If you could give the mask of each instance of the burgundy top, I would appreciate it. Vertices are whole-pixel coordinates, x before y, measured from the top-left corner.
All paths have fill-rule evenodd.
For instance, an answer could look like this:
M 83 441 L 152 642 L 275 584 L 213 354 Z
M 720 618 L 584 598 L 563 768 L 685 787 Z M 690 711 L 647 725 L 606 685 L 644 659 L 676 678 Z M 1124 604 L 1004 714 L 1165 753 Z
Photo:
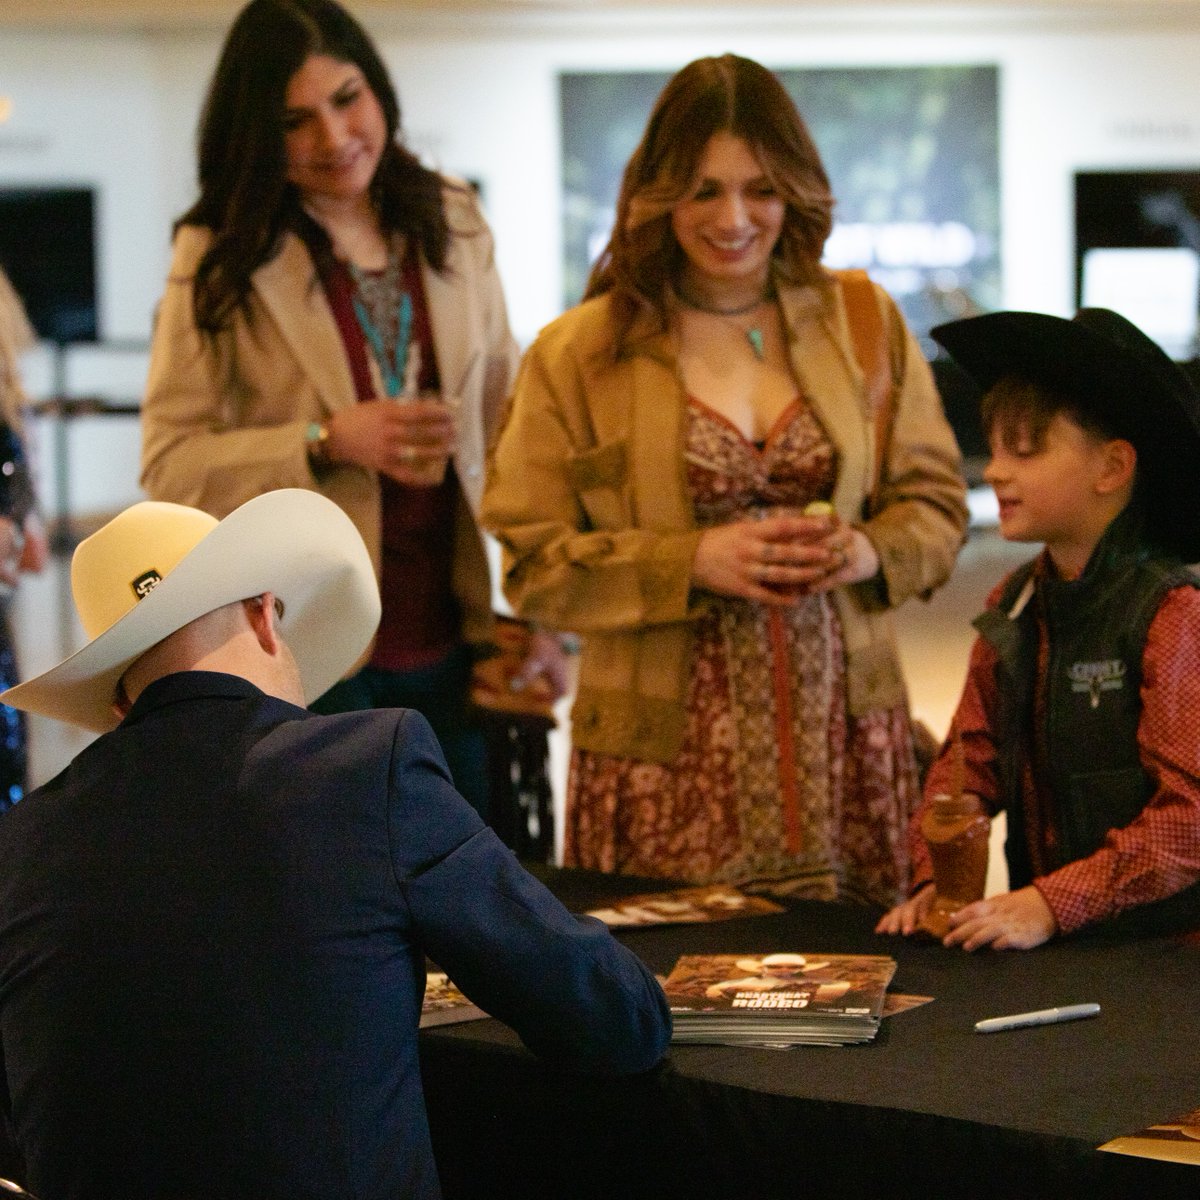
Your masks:
M 461 611 L 452 589 L 453 551 L 458 485 L 452 462 L 441 485 L 427 488 L 409 487 L 380 475 L 382 503 L 382 615 L 371 665 L 383 669 L 401 671 L 432 665 L 445 657 L 460 642 Z M 330 256 L 331 265 L 322 273 L 322 282 L 345 348 L 359 401 L 377 398 L 370 368 L 368 344 L 353 310 L 354 282 L 347 267 Z M 413 335 L 421 349 L 420 390 L 437 390 L 440 385 L 431 325 L 416 255 L 410 247 L 403 264 L 404 286 L 413 304 Z

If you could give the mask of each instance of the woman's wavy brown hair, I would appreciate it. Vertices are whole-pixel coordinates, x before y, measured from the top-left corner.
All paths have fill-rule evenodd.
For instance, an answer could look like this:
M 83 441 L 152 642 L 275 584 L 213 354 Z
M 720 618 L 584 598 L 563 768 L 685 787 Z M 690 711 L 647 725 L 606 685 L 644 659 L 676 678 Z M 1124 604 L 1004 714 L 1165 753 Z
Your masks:
M 611 294 L 614 318 L 614 352 L 619 355 L 638 316 L 648 314 L 666 329 L 668 296 L 685 260 L 671 229 L 671 211 L 693 191 L 703 152 L 714 133 L 727 132 L 745 140 L 785 203 L 784 225 L 773 255 L 775 277 L 790 283 L 816 282 L 822 278 L 819 263 L 832 226 L 833 199 L 826 171 L 807 126 L 777 76 L 756 62 L 733 54 L 699 59 L 682 68 L 668 83 L 657 100 L 643 136 L 624 172 L 611 239 L 590 273 L 586 296 Z
M 302 215 L 297 189 L 287 181 L 284 117 L 288 82 L 310 56 L 323 55 L 357 66 L 383 109 L 388 137 L 371 189 L 383 231 L 405 234 L 418 242 L 427 261 L 436 271 L 444 268 L 451 233 L 444 211 L 441 176 L 423 165 L 399 140 L 400 112 L 397 96 L 377 51 L 360 24 L 334 0 L 251 0 L 232 24 L 214 73 L 200 121 L 198 144 L 199 199 L 175 224 L 204 226 L 213 232 L 213 242 L 196 269 L 193 304 L 196 324 L 207 333 L 219 330 L 246 300 L 254 271 L 278 252 L 284 231 L 297 225 Z

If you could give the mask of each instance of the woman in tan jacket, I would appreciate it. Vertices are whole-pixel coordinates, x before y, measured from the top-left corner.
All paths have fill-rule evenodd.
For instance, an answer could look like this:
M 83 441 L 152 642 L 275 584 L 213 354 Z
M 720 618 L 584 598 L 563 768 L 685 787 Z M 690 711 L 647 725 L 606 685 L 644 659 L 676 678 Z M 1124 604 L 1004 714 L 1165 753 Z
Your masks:
M 425 168 L 398 138 L 400 108 L 385 68 L 364 30 L 333 0 L 252 0 L 230 28 L 202 116 L 199 145 L 200 198 L 177 224 L 173 264 L 157 318 L 143 418 L 142 482 L 149 495 L 225 515 L 255 494 L 284 486 L 318 489 L 348 512 L 369 547 L 380 576 L 384 615 L 369 662 L 315 705 L 322 711 L 394 705 L 418 708 L 433 723 L 460 791 L 485 812 L 484 740 L 466 705 L 473 647 L 488 640 L 492 624 L 490 574 L 476 514 L 482 488 L 484 454 L 518 361 L 487 227 L 470 188 Z M 557 649 L 552 643 L 534 649 L 544 659 Z
M 505 590 L 519 612 L 550 627 L 584 634 L 565 834 L 567 864 L 698 882 L 718 880 L 825 898 L 842 896 L 888 904 L 907 887 L 906 826 L 919 795 L 907 706 L 888 610 L 943 583 L 951 571 L 968 520 L 959 455 L 926 364 L 891 300 L 868 284 L 891 428 L 882 435 L 854 345 L 844 283 L 818 265 L 833 209 L 827 178 L 808 131 L 776 77 L 754 62 L 730 55 L 693 62 L 668 83 L 624 176 L 614 233 L 590 280 L 589 299 L 544 330 L 526 357 L 490 468 L 482 515 L 505 547 Z M 804 513 L 816 501 L 832 511 Z

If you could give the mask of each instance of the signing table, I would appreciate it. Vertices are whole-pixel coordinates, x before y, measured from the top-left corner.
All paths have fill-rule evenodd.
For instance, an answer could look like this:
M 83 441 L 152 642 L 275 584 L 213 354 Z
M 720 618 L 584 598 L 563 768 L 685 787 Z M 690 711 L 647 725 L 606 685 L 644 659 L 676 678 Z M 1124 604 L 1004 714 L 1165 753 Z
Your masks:
M 698 1198 L 894 1197 L 1101 1200 L 1200 1197 L 1200 1169 L 1096 1151 L 1099 1143 L 1200 1106 L 1200 950 L 1172 941 L 1065 940 L 1028 952 L 965 953 L 872 934 L 876 912 L 841 905 L 795 901 L 781 914 L 711 924 L 626 930 L 617 935 L 653 969 L 664 975 L 681 953 L 780 952 L 890 953 L 899 963 L 891 991 L 935 997 L 932 1002 L 885 1019 L 876 1041 L 860 1047 L 763 1050 L 677 1045 L 656 1071 L 632 1079 L 590 1080 L 548 1067 L 523 1050 L 512 1031 L 490 1020 L 431 1029 L 422 1033 L 422 1066 L 434 1140 L 447 1200 Z M 576 912 L 664 884 L 533 867 L 569 907 Z M 1103 1007 L 1094 1019 L 988 1035 L 972 1032 L 979 1018 L 1091 1001 Z

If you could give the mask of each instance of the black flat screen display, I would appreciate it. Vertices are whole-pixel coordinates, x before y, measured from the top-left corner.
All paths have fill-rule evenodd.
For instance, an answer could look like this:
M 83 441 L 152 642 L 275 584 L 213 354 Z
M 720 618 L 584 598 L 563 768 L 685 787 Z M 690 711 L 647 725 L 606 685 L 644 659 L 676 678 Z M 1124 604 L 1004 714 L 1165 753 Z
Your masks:
M 0 187 L 0 262 L 23 302 L 39 338 L 62 343 L 98 340 L 95 216 L 95 192 L 88 187 Z

